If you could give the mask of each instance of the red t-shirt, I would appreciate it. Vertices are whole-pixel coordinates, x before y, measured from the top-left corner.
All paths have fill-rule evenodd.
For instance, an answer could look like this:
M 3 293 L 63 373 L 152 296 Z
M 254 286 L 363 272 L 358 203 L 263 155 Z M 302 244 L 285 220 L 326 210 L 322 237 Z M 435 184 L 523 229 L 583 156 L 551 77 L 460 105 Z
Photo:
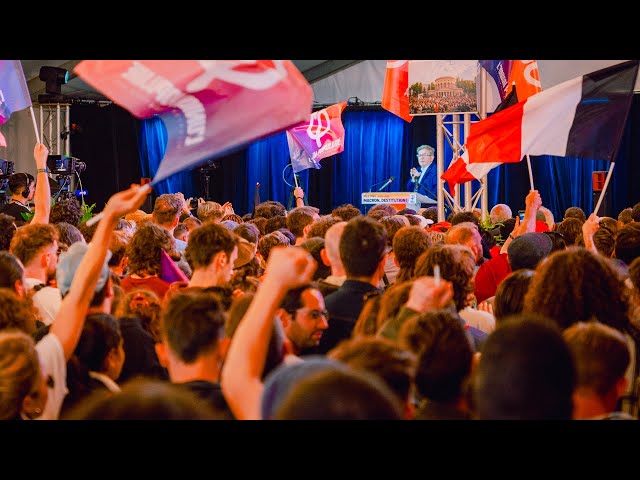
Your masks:
M 142 289 L 149 290 L 156 294 L 162 301 L 170 285 L 171 284 L 155 276 L 153 276 L 140 279 L 127 276 L 121 280 L 120 286 L 122 287 L 125 293 L 138 289 Z
M 475 295 L 478 302 L 481 302 L 495 295 L 497 288 L 504 278 L 512 272 L 507 254 L 498 254 L 491 259 L 483 263 L 479 268 L 475 277 Z

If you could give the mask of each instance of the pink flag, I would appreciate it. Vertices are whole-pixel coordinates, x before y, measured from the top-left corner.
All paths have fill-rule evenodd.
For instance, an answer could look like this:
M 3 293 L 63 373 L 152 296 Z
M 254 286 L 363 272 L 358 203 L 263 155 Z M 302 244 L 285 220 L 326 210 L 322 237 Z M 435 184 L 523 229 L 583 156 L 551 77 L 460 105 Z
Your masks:
M 295 173 L 308 168 L 320 168 L 319 161 L 324 158 L 340 153 L 344 150 L 345 131 L 341 119 L 341 114 L 346 106 L 345 101 L 315 112 L 311 114 L 309 119 L 287 131 L 287 136 L 292 166 Z
M 161 279 L 171 283 L 178 281 L 184 281 L 188 283 L 189 279 L 186 275 L 177 265 L 165 251 L 161 249 L 161 271 L 159 276 Z
M 313 92 L 307 81 L 290 60 L 84 60 L 74 70 L 80 77 L 137 117 L 146 118 L 158 113 L 167 128 L 168 142 L 165 155 L 154 178 L 154 183 L 180 171 L 196 165 L 205 159 L 221 154 L 257 139 L 280 131 L 307 119 L 311 109 Z
M 19 60 L 0 60 L 0 126 L 8 121 L 12 113 L 28 107 L 32 105 L 22 66 Z M 6 139 L 0 133 L 0 146 L 7 146 Z

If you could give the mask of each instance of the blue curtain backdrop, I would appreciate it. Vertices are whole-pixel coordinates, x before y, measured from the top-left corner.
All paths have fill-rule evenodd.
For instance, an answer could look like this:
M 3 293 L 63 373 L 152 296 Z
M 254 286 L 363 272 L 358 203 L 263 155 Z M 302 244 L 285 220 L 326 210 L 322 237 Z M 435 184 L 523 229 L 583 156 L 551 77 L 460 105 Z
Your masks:
M 322 212 L 330 212 L 335 206 L 349 202 L 359 207 L 361 193 L 369 190 L 372 184 L 382 182 L 392 176 L 397 177 L 387 190 L 392 191 L 402 190 L 402 184 L 398 181 L 408 129 L 405 121 L 385 111 L 375 111 L 361 112 L 343 112 L 342 121 L 346 132 L 344 152 L 321 160 L 321 170 L 310 169 L 299 172 L 299 185 L 305 190 L 309 204 L 319 207 Z M 232 201 L 234 205 L 247 205 L 243 211 L 250 211 L 253 198 L 253 185 L 260 182 L 260 200 L 271 199 L 281 202 L 288 207 L 296 205 L 292 199 L 292 188 L 295 184 L 291 172 L 288 146 L 285 133 L 280 133 L 250 144 L 247 150 L 247 177 L 249 188 Z
M 143 177 L 154 178 L 165 152 L 167 141 L 167 132 L 163 122 L 156 115 L 150 118 L 142 120 L 140 124 L 139 149 Z M 182 192 L 186 198 L 196 196 L 198 192 L 194 180 L 194 172 L 190 170 L 177 173 L 163 180 L 156 185 L 153 190 L 154 196 L 165 193 L 169 193 Z
M 385 191 L 402 191 L 408 180 L 410 168 L 418 163 L 414 152 L 420 144 L 436 145 L 435 116 L 421 116 L 408 123 L 378 107 L 347 107 L 342 116 L 345 133 L 345 147 L 343 153 L 321 160 L 322 169 L 301 171 L 298 182 L 305 190 L 309 204 L 320 207 L 321 213 L 327 213 L 340 204 L 351 203 L 365 211 L 360 202 L 360 194 L 393 175 L 394 180 Z M 260 200 L 276 200 L 288 207 L 294 206 L 292 196 L 293 176 L 289 164 L 289 153 L 285 134 L 281 132 L 252 143 L 243 149 L 216 160 L 218 166 L 210 186 L 209 199 L 221 202 L 231 200 L 237 213 L 251 213 L 255 184 L 260 182 Z M 588 213 L 593 211 L 592 172 L 609 170 L 608 162 L 548 156 L 531 157 L 535 187 L 540 191 L 544 205 L 551 209 L 557 219 L 561 219 L 566 208 L 578 205 Z M 624 208 L 640 201 L 640 190 L 636 186 L 640 178 L 640 169 L 633 161 L 640 156 L 640 98 L 635 95 L 616 160 L 616 165 L 609 189 L 611 197 L 608 211 L 599 210 L 602 217 L 605 213 L 615 216 Z M 515 211 L 524 208 L 524 199 L 530 188 L 527 165 L 525 160 L 516 164 L 503 165 L 489 173 L 489 208 L 497 203 L 506 203 Z M 160 120 L 153 118 L 141 122 L 140 153 L 143 175 L 152 177 L 157 169 L 166 143 L 166 132 Z M 183 191 L 186 197 L 202 195 L 195 171 L 176 174 L 159 184 L 156 193 Z M 452 154 L 450 144 L 445 140 L 445 168 L 450 164 Z M 447 116 L 444 122 L 451 121 L 453 117 Z M 474 192 L 479 187 L 475 181 Z

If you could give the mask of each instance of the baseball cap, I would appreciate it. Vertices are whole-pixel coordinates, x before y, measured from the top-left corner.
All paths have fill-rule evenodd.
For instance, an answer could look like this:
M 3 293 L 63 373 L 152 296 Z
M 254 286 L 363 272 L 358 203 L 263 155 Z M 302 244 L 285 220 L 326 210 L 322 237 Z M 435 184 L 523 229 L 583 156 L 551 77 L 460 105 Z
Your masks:
M 60 292 L 63 297 L 68 293 L 73 279 L 78 268 L 81 262 L 89 248 L 89 244 L 78 242 L 71 245 L 66 251 L 60 254 L 57 265 L 56 274 L 57 285 Z M 108 266 L 108 262 L 112 254 L 110 250 L 107 250 L 107 254 L 100 272 L 94 292 L 98 292 L 105 286 L 110 274 L 110 270 Z

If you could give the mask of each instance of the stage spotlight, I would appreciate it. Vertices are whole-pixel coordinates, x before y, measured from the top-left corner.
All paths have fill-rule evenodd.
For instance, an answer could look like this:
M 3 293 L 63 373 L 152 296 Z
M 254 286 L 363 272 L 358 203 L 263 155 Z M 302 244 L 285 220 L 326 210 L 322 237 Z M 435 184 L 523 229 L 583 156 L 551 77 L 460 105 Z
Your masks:
M 39 78 L 46 83 L 46 94 L 39 95 L 39 103 L 64 103 L 64 97 L 61 91 L 61 85 L 68 83 L 69 72 L 63 68 L 48 66 L 41 66 L 39 73 Z

